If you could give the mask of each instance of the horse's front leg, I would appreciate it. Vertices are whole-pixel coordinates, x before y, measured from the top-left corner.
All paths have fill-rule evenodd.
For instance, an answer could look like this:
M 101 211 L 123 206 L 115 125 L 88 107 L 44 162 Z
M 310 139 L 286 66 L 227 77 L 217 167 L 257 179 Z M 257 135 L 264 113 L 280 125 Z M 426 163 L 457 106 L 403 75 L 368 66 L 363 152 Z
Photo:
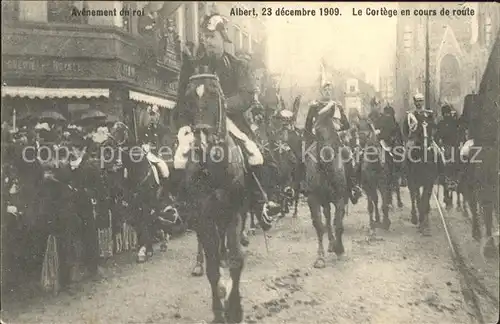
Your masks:
M 241 239 L 240 236 L 242 228 L 242 216 L 239 212 L 232 220 L 228 227 L 226 236 L 227 238 L 228 258 L 228 262 L 231 279 L 231 289 L 225 309 L 226 320 L 230 323 L 240 323 L 243 319 L 243 309 L 241 304 L 240 287 L 240 279 L 244 264 L 244 258 L 240 243 Z
M 372 197 L 372 195 L 367 193 L 366 195 L 367 197 L 367 208 L 369 220 L 369 225 L 372 230 L 375 228 L 375 222 L 373 217 L 374 209 L 374 205 Z
M 248 216 L 248 212 L 244 212 L 241 216 L 242 220 L 241 233 L 241 244 L 246 247 L 249 245 L 249 241 L 247 231 L 246 229 L 247 225 Z
M 346 204 L 344 199 L 337 199 L 335 206 L 335 216 L 334 220 L 336 241 L 335 246 L 335 252 L 337 256 L 344 254 L 345 250 L 343 244 L 342 237 L 344 230 L 343 224 L 343 220 L 345 215 Z
M 197 250 L 196 263 L 191 273 L 192 276 L 199 277 L 203 275 L 204 273 L 204 255 L 202 242 L 200 240 L 198 236 L 197 237 Z
M 331 207 L 329 202 L 323 204 L 323 216 L 324 214 L 326 224 L 329 242 L 327 252 L 334 252 L 335 246 L 335 236 L 333 232 L 333 227 L 331 213 Z
M 312 222 L 317 234 L 318 242 L 317 258 L 314 264 L 314 268 L 325 268 L 325 253 L 323 243 L 323 238 L 324 230 L 323 223 L 321 217 L 321 204 L 318 198 L 311 194 L 308 197 L 308 203 L 311 215 Z
M 414 184 L 409 181 L 408 185 L 410 194 L 411 206 L 411 223 L 417 226 L 418 222 L 416 206 L 419 197 L 419 188 Z
M 149 218 L 146 211 L 144 209 L 140 209 L 139 212 L 141 214 L 140 218 L 137 223 L 137 234 L 138 244 L 137 263 L 142 263 L 146 262 L 148 258 L 148 254 L 150 254 L 152 249 L 152 240 L 150 236 L 150 229 Z
M 419 220 L 422 236 L 431 236 L 430 229 L 430 221 L 429 217 L 430 211 L 430 199 L 432 194 L 433 184 L 431 181 L 429 185 L 424 186 L 420 199 L 419 204 Z
M 400 177 L 397 177 L 394 186 L 395 184 L 395 188 L 397 199 L 398 207 L 401 208 L 404 206 L 401 198 L 400 185 L 399 181 Z M 392 197 L 392 192 L 391 195 Z
M 201 242 L 206 259 L 206 273 L 211 287 L 212 295 L 212 309 L 214 316 L 213 323 L 225 323 L 223 300 L 225 299 L 226 291 L 224 287 L 220 285 L 220 281 L 221 275 L 219 266 L 220 264 L 220 238 L 214 224 L 211 222 L 207 222 L 202 228 L 200 233 L 198 233 L 198 240 Z
M 382 203 L 383 223 L 383 229 L 388 230 L 389 230 L 391 223 L 390 219 L 389 218 L 389 202 L 391 197 L 392 199 L 392 191 L 391 187 L 383 183 L 380 191 L 382 199 Z

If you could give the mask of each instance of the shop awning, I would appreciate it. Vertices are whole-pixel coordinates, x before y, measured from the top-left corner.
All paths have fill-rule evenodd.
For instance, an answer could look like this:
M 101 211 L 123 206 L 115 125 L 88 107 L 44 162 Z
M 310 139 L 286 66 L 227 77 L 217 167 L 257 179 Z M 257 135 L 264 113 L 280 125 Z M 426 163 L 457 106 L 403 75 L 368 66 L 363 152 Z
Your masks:
M 34 87 L 12 86 L 2 86 L 2 91 L 1 93 L 2 97 L 10 96 L 11 97 L 26 97 L 31 99 L 40 98 L 38 99 L 57 98 L 93 98 L 104 97 L 109 98 L 109 89 L 97 88 L 44 88 Z
M 174 108 L 176 104 L 174 101 L 149 95 L 137 92 L 130 90 L 129 93 L 129 98 L 132 100 L 145 103 L 152 105 L 156 105 L 160 107 L 169 108 L 167 109 L 172 109 Z

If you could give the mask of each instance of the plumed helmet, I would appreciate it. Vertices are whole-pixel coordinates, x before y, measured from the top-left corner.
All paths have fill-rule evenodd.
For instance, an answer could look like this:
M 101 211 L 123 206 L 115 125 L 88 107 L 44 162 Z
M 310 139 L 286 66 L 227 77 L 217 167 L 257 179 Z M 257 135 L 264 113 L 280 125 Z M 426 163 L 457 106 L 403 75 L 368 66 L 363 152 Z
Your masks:
M 213 32 L 218 31 L 226 42 L 231 43 L 231 41 L 227 33 L 226 24 L 226 23 L 223 17 L 219 14 L 215 13 L 208 16 L 205 16 L 203 21 L 201 25 L 203 31 L 207 32 Z
M 287 109 L 282 109 L 279 113 L 278 115 L 280 120 L 284 121 L 282 122 L 287 122 L 287 123 L 292 121 L 294 116 L 294 113 L 291 111 Z
M 424 95 L 420 93 L 418 93 L 413 96 L 414 101 L 423 101 L 424 99 Z

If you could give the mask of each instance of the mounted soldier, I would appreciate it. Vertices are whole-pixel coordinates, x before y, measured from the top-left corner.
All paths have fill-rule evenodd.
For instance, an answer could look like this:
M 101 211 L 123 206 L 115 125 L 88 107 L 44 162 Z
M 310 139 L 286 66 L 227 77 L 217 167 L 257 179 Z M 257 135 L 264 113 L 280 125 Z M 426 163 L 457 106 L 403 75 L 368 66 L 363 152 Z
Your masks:
M 256 88 L 255 81 L 247 63 L 238 59 L 224 51 L 224 42 L 231 43 L 227 34 L 224 19 L 218 14 L 205 17 L 202 27 L 205 43 L 205 51 L 200 51 L 202 55 L 197 59 L 200 64 L 206 66 L 217 75 L 226 100 L 227 124 L 229 132 L 241 141 L 247 157 L 247 161 L 258 183 L 265 179 L 263 172 L 264 160 L 263 156 L 254 140 L 255 136 L 254 131 L 258 126 L 250 125 L 246 117 L 250 115 L 253 110 L 262 110 L 262 106 L 255 100 Z M 189 150 L 189 144 L 192 140 L 192 131 L 189 125 L 193 122 L 190 110 L 183 98 L 190 78 L 195 72 L 190 60 L 186 58 L 181 71 L 179 86 L 179 100 L 177 108 L 178 138 L 179 146 L 175 155 L 174 164 L 175 168 L 181 170 L 185 169 Z M 267 211 L 267 216 L 274 216 L 280 211 L 280 205 L 273 201 L 269 201 L 263 205 Z M 256 185 L 253 192 L 262 204 L 262 193 L 260 185 Z
M 434 141 L 435 124 L 434 113 L 432 110 L 424 108 L 424 96 L 419 93 L 413 97 L 415 106 L 415 109 L 408 111 L 405 119 L 403 123 L 403 135 L 406 140 L 406 162 L 408 166 L 408 187 L 410 191 L 412 205 L 411 216 L 411 220 L 413 224 L 418 225 L 423 236 L 430 235 L 429 217 L 430 207 L 429 203 L 434 183 L 438 175 L 438 162 L 442 157 L 440 149 Z M 417 219 L 417 206 L 419 206 L 418 211 L 419 216 Z M 420 192 L 421 186 L 424 189 Z
M 145 127 L 140 133 L 139 142 L 143 151 L 146 155 L 147 160 L 156 167 L 162 188 L 164 186 L 170 174 L 167 163 L 157 155 L 160 147 L 160 112 L 158 106 L 154 105 L 149 107 L 141 115 L 139 124 L 143 127 Z
M 333 92 L 333 88 L 332 84 L 328 82 L 329 83 L 324 84 L 321 90 L 321 99 L 310 103 L 305 126 L 305 135 L 310 139 L 314 138 L 314 124 L 320 113 L 329 110 L 333 110 L 333 120 L 337 132 L 346 131 L 350 129 L 350 124 L 340 104 L 336 102 L 332 99 Z M 361 190 L 358 185 L 358 181 L 351 161 L 345 163 L 346 178 L 348 179 L 348 189 L 350 193 L 350 198 L 353 204 L 356 204 L 361 195 Z

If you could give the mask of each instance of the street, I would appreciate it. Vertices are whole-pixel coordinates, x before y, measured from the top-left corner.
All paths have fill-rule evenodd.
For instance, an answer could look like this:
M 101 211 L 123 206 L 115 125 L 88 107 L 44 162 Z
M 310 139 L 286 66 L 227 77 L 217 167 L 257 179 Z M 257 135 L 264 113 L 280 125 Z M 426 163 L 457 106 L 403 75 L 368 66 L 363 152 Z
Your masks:
M 266 251 L 264 237 L 261 231 L 250 237 L 242 283 L 243 304 L 245 323 L 471 323 L 473 314 L 467 309 L 462 295 L 459 272 L 455 270 L 435 202 L 431 200 L 432 206 L 431 219 L 432 237 L 422 237 L 409 221 L 409 202 L 407 188 L 401 188 L 405 207 L 391 211 L 392 227 L 388 232 L 378 229 L 374 235 L 369 232 L 365 198 L 355 206 L 350 205 L 345 221 L 344 242 L 347 254 L 339 259 L 333 254 L 329 255 L 325 269 L 313 269 L 317 247 L 316 235 L 312 226 L 307 205 L 303 199 L 300 204 L 298 231 L 293 231 L 289 215 L 270 231 L 269 252 Z M 191 277 L 190 273 L 195 261 L 196 239 L 192 233 L 171 241 L 167 252 L 161 253 L 158 249 L 152 261 L 144 264 L 132 263 L 134 255 L 121 256 L 105 265 L 100 281 L 81 283 L 56 297 L 37 298 L 29 303 L 6 305 L 2 317 L 5 323 L 198 323 L 212 321 L 210 290 L 206 277 Z M 487 265 L 476 257 L 478 245 L 470 237 L 470 227 L 461 214 L 449 210 L 449 221 L 467 260 L 471 262 L 481 275 L 480 281 L 498 298 L 498 259 Z M 498 309 L 485 301 L 480 304 L 485 323 L 495 323 L 498 318 Z M 114 262 L 127 263 L 117 267 Z

